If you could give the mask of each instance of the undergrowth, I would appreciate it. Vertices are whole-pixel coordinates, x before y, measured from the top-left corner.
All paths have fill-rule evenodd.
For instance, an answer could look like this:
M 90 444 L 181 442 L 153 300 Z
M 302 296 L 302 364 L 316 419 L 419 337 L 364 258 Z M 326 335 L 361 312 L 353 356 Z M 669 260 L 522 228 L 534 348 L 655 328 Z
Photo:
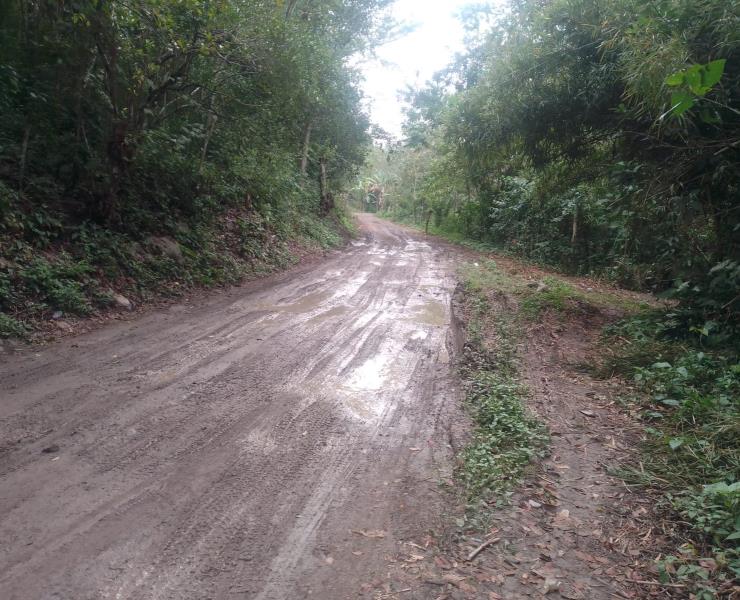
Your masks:
M 698 600 L 728 597 L 740 575 L 740 358 L 737 332 L 715 321 L 699 326 L 686 323 L 674 305 L 657 309 L 606 291 L 585 291 L 556 276 L 546 276 L 533 285 L 518 274 L 499 267 L 494 260 L 485 259 L 462 268 L 471 316 L 468 326 L 469 347 L 467 356 L 468 402 L 478 427 L 473 442 L 464 455 L 463 477 L 472 498 L 506 497 L 530 460 L 543 448 L 542 433 L 521 408 L 527 392 L 518 384 L 514 359 L 512 327 L 548 317 L 567 321 L 601 308 L 617 309 L 626 317 L 605 330 L 600 362 L 594 369 L 603 378 L 621 376 L 632 380 L 634 393 L 621 399 L 644 424 L 644 441 L 635 461 L 616 472 L 629 484 L 646 487 L 659 499 L 657 507 L 667 526 L 676 532 L 674 551 L 660 556 L 655 567 L 662 582 L 677 585 Z M 494 317 L 487 298 L 497 294 L 513 299 L 518 305 L 513 322 Z
M 528 465 L 536 458 L 544 455 L 547 439 L 544 427 L 529 414 L 524 405 L 528 392 L 519 379 L 516 363 L 516 351 L 513 341 L 512 324 L 507 322 L 502 315 L 494 315 L 487 295 L 500 289 L 498 285 L 503 282 L 495 276 L 482 278 L 473 276 L 466 277 L 465 295 L 468 306 L 467 341 L 463 373 L 466 384 L 466 404 L 475 422 L 475 429 L 472 440 L 462 454 L 461 478 L 466 488 L 471 505 L 491 504 L 500 505 L 506 502 L 524 475 Z
M 718 347 L 709 340 L 689 332 L 681 335 L 668 315 L 654 313 L 632 318 L 608 329 L 606 333 L 602 371 L 605 375 L 620 374 L 633 378 L 636 395 L 626 398 L 645 425 L 645 435 L 639 462 L 622 469 L 619 473 L 627 482 L 650 489 L 660 498 L 659 505 L 668 520 L 677 523 L 675 551 L 660 560 L 657 565 L 662 581 L 687 585 L 700 600 L 725 596 L 740 573 L 740 364 L 737 348 L 727 345 Z
M 91 222 L 63 223 L 62 217 L 43 206 L 29 211 L 14 209 L 0 216 L 0 338 L 24 337 L 47 321 L 86 316 L 110 306 L 117 292 L 136 302 L 147 301 L 157 297 L 178 297 L 189 289 L 235 283 L 247 277 L 259 276 L 290 266 L 299 260 L 295 249 L 320 250 L 340 245 L 343 239 L 339 232 L 350 218 L 339 211 L 324 220 L 312 214 L 274 215 L 268 206 L 261 211 L 230 208 L 209 219 L 198 218 L 163 223 L 146 231 L 114 230 Z

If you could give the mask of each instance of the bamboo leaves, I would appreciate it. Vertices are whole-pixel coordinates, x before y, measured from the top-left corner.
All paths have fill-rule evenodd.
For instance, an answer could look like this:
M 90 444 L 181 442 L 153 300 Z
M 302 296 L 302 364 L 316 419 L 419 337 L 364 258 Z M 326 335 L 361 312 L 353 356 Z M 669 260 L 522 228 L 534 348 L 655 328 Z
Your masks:
M 665 84 L 672 88 L 677 88 L 671 95 L 671 109 L 662 116 L 670 115 L 674 117 L 679 117 L 696 104 L 697 99 L 705 96 L 721 79 L 724 72 L 726 59 L 718 59 L 702 65 L 697 63 L 686 69 L 672 74 L 666 78 Z M 702 114 L 702 119 L 706 121 L 718 119 L 715 115 L 707 112 Z

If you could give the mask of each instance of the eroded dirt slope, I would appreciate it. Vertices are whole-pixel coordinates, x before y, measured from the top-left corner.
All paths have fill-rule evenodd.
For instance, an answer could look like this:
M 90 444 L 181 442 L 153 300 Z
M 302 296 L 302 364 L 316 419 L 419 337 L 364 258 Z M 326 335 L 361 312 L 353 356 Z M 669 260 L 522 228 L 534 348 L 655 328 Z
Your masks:
M 348 251 L 319 264 L 218 295 L 194 305 L 183 304 L 86 335 L 3 358 L 0 369 L 0 595 L 3 599 L 68 598 L 180 599 L 191 598 L 348 598 L 373 588 L 385 575 L 386 560 L 406 538 L 432 522 L 445 504 L 436 482 L 450 467 L 449 435 L 462 422 L 451 374 L 450 297 L 455 283 L 446 248 L 434 246 L 391 224 L 362 215 L 365 238 Z

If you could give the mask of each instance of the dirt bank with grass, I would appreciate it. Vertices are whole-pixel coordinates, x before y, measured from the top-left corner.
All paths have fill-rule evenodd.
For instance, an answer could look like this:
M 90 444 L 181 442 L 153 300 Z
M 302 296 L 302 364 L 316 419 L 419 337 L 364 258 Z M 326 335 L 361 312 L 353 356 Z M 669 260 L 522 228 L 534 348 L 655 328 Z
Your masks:
M 111 320 L 124 319 L 148 306 L 170 303 L 207 288 L 230 285 L 264 276 L 321 257 L 327 251 L 347 243 L 353 226 L 351 220 L 339 210 L 323 220 L 312 214 L 288 214 L 277 223 L 251 208 L 232 208 L 218 213 L 210 220 L 181 221 L 150 226 L 150 232 L 138 232 L 123 228 L 116 230 L 98 226 L 88 222 L 63 225 L 41 209 L 31 214 L 20 212 L 0 218 L 0 229 L 4 234 L 0 246 L 0 338 L 52 339 L 89 330 Z

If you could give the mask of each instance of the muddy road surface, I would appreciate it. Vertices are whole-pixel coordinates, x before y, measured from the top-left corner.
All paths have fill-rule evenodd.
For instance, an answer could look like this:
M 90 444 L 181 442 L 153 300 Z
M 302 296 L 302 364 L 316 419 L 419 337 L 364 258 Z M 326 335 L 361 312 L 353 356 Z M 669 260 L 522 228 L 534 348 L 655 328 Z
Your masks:
M 450 431 L 461 421 L 450 362 L 452 346 L 450 299 L 455 283 L 447 250 L 370 215 L 360 215 L 363 236 L 349 248 L 317 264 L 167 309 L 47 346 L 25 349 L 0 360 L 0 596 L 3 600 L 64 599 L 335 599 L 369 597 L 386 575 L 387 559 L 438 515 L 444 504 L 437 482 L 451 466 Z

